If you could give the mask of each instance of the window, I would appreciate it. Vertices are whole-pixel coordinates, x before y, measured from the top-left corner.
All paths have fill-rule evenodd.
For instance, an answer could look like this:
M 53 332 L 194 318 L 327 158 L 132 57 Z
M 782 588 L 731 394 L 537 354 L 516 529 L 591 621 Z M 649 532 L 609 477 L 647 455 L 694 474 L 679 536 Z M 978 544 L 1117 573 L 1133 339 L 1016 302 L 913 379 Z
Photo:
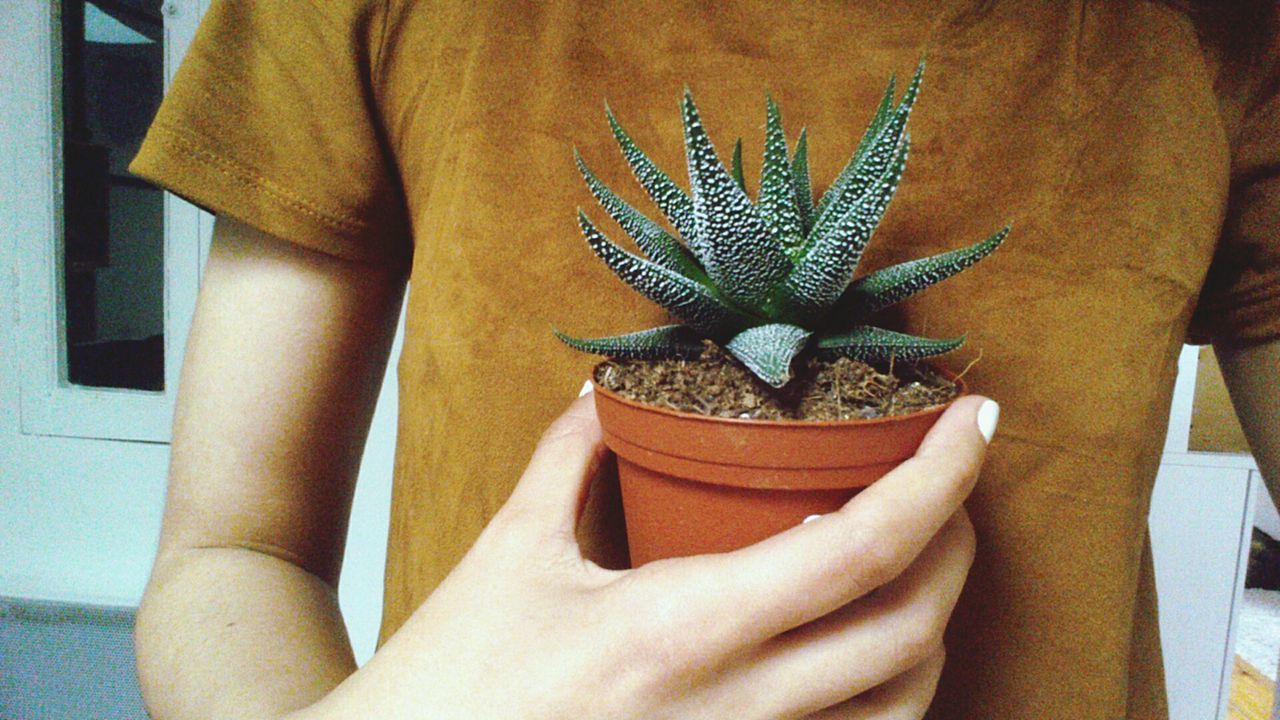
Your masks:
M 137 151 L 160 102 L 164 88 L 163 21 L 158 5 L 140 0 L 61 0 L 62 207 L 60 215 L 63 231 L 62 294 L 67 381 L 75 385 L 157 391 L 164 390 L 164 193 L 128 173 L 127 164 Z
M 178 369 L 198 283 L 201 247 L 206 248 L 213 218 L 128 173 L 127 169 L 159 104 L 163 91 L 196 28 L 203 3 L 153 0 L 53 0 L 16 6 L 32 21 L 10 24 L 22 51 L 12 54 L 22 66 L 10 77 L 15 86 L 7 109 L 18 115 L 8 126 L 18 134 L 16 168 L 10 175 L 17 246 L 18 350 L 21 367 L 21 424 L 23 433 L 159 442 L 167 442 Z

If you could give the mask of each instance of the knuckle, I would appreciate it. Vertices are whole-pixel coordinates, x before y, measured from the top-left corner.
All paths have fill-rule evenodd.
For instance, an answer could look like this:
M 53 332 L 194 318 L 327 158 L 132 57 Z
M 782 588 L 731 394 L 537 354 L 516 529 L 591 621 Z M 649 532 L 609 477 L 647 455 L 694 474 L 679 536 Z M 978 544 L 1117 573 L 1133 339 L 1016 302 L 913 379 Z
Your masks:
M 520 516 L 524 513 L 517 509 L 504 507 L 495 515 L 481 532 L 471 550 L 471 554 L 482 554 L 491 559 L 491 562 L 502 562 L 510 559 L 524 556 L 525 552 L 517 552 L 522 548 L 527 551 L 528 542 L 525 538 L 524 528 L 526 524 Z
M 933 593 L 928 593 L 909 608 L 906 614 L 906 630 L 898 636 L 898 645 L 895 649 L 898 660 L 906 666 L 913 667 L 926 662 L 942 651 L 946 628 L 951 614 L 951 603 L 945 598 L 940 597 Z
M 951 613 L 951 602 L 940 600 L 928 604 L 923 616 L 919 633 L 919 646 L 926 651 L 924 657 L 929 656 L 939 648 L 942 644 Z
M 960 479 L 958 490 L 962 500 L 966 498 L 972 493 L 976 486 L 981 473 L 982 464 L 980 459 L 975 462 L 964 471 Z
M 545 518 L 540 515 L 537 508 L 519 502 L 509 501 L 500 508 L 490 520 L 472 547 L 484 549 L 494 562 L 521 563 L 537 557 L 551 554 L 553 547 L 550 542 L 552 538 L 546 528 Z
M 574 439 L 592 435 L 595 424 L 588 416 L 568 412 L 558 417 L 549 425 L 540 438 L 539 445 L 555 444 L 566 439 Z
M 509 498 L 491 517 L 485 529 L 485 534 L 497 539 L 509 537 L 514 534 L 518 534 L 520 530 L 530 524 L 535 516 L 534 512 L 517 498 Z
M 663 696 L 673 685 L 691 683 L 707 666 L 705 659 L 700 657 L 695 643 L 691 642 L 691 634 L 656 623 L 635 623 L 629 646 L 625 671 L 632 685 L 638 686 L 646 695 Z
M 671 683 L 687 683 L 717 664 L 724 652 L 719 630 L 698 619 L 700 614 L 692 611 L 690 602 L 680 593 L 652 592 L 635 582 L 626 594 L 627 598 L 621 609 L 630 648 L 630 663 L 644 668 L 644 675 L 658 688 L 669 687 Z M 638 575 L 625 576 L 627 580 L 643 580 L 644 572 L 662 561 L 633 572 Z
M 543 453 L 560 449 L 580 438 L 580 432 L 574 428 L 563 426 L 559 420 L 543 433 L 536 446 L 535 453 Z
M 979 439 L 973 442 L 961 442 L 949 443 L 944 446 L 931 448 L 929 452 L 917 456 L 908 461 L 919 464 L 922 471 L 945 482 L 948 489 L 959 496 L 967 496 L 975 484 L 980 473 L 985 456 L 985 448 Z
M 556 465 L 566 459 L 582 456 L 591 456 L 593 462 L 598 461 L 597 457 L 599 448 L 598 435 L 587 420 L 562 417 L 549 426 L 537 442 L 530 464 L 540 467 Z
M 678 611 L 673 611 L 674 615 L 664 611 L 650 616 L 647 624 L 646 641 L 645 645 L 649 652 L 651 659 L 655 660 L 663 670 L 662 675 L 687 676 L 711 664 L 711 655 L 709 644 L 700 639 L 699 634 L 689 627 L 689 623 L 678 616 Z
M 862 526 L 849 536 L 848 555 L 855 567 L 848 578 L 858 596 L 867 593 L 890 582 L 902 572 L 904 565 L 900 556 L 900 550 L 890 535 L 885 534 L 870 526 Z
M 897 637 L 893 651 L 894 661 L 899 667 L 906 668 L 916 667 L 928 662 L 941 652 L 945 618 L 940 622 L 931 614 L 927 613 L 920 621 Z
M 961 578 L 967 576 L 976 559 L 977 541 L 974 528 L 962 509 L 946 523 L 936 536 L 933 544 L 948 576 L 957 576 Z M 959 584 L 954 588 L 959 591 Z
M 927 699 L 925 703 L 926 708 L 936 691 L 944 670 L 947 654 L 944 646 L 940 643 L 929 656 L 913 669 L 914 682 L 926 690 L 923 694 Z M 925 708 L 921 708 L 922 715 Z
M 947 651 L 944 643 L 939 643 L 933 654 L 925 660 L 925 665 L 931 678 L 935 681 L 940 677 L 945 666 L 947 658 Z
M 649 574 L 649 567 L 645 566 L 622 575 L 610 588 L 613 594 L 619 626 L 623 629 L 630 645 L 639 650 L 648 652 L 650 645 L 661 647 L 661 643 L 653 640 L 656 636 L 669 629 L 675 612 L 670 597 L 660 592 L 653 592 L 645 580 L 645 575 Z
M 957 504 L 967 498 L 975 486 L 981 469 L 981 453 L 962 451 L 943 457 L 930 458 L 930 474 L 943 480 L 947 493 Z

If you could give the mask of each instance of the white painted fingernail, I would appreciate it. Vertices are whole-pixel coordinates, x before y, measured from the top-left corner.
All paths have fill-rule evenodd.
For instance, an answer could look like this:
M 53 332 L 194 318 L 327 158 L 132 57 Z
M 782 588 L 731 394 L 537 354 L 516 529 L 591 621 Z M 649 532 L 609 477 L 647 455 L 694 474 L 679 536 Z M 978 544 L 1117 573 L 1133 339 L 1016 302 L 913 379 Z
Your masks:
M 977 422 L 978 428 L 987 443 L 990 443 L 998 424 L 1000 409 L 998 403 L 993 400 L 988 399 L 983 403 L 978 412 L 977 417 Z
M 578 395 L 578 397 L 584 396 L 593 391 L 593 385 L 592 381 L 588 380 L 583 385 Z
M 814 514 L 816 515 L 811 515 L 805 518 L 802 522 L 802 524 L 806 524 L 819 519 L 823 516 L 819 514 Z

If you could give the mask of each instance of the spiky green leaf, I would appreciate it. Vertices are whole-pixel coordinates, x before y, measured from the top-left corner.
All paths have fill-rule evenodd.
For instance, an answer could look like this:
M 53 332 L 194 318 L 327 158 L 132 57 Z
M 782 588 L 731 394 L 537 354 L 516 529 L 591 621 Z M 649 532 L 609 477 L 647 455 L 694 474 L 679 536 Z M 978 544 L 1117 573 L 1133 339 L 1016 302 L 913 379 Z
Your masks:
M 766 138 L 758 209 L 774 240 L 789 256 L 800 248 L 803 243 L 802 227 L 797 209 L 787 146 L 779 109 L 771 97 L 767 99 Z
M 809 318 L 832 306 L 846 290 L 864 250 L 894 194 L 906 163 L 909 141 L 904 139 L 895 162 L 882 176 L 868 194 L 846 213 L 846 217 L 825 236 L 817 239 L 796 266 L 781 289 L 782 305 Z
M 827 359 L 845 357 L 870 362 L 881 362 L 893 360 L 910 361 L 929 358 L 953 351 L 964 343 L 965 337 L 945 339 L 924 338 L 864 325 L 855 327 L 844 333 L 819 337 L 814 344 L 816 357 Z
M 884 94 L 872 120 L 854 152 L 853 161 L 856 165 L 879 141 L 885 128 L 895 119 L 900 117 L 903 103 L 909 108 L 914 102 L 924 65 L 922 60 L 918 65 L 916 72 L 904 95 L 903 102 L 895 107 L 894 102 L 897 81 L 896 74 L 892 72 Z M 907 103 L 908 97 L 913 102 Z M 917 86 L 913 91 L 912 85 Z
M 743 191 L 746 192 L 746 186 L 743 165 L 743 149 L 741 137 L 735 143 L 732 159 L 732 176 L 734 180 Z
M 879 105 L 860 140 L 859 144 L 844 168 L 819 200 L 816 208 L 818 215 L 822 214 L 835 197 L 842 195 L 844 190 L 855 174 L 859 163 L 866 152 L 880 136 L 881 131 L 891 116 L 896 86 L 896 76 L 891 75 Z
M 806 237 L 810 234 L 815 218 L 815 208 L 813 202 L 811 181 L 807 156 L 807 129 L 802 129 L 790 167 L 795 198 L 794 200 L 802 230 L 802 234 Z M 799 247 L 793 254 L 793 259 L 798 253 Z
M 607 337 L 582 339 L 567 335 L 556 329 L 552 329 L 558 339 L 576 350 L 623 359 L 640 359 L 651 360 L 677 358 L 697 358 L 704 349 L 700 334 L 684 325 L 667 325 L 632 333 Z
M 614 193 L 588 168 L 580 154 L 575 148 L 574 157 L 581 174 L 593 195 L 600 204 L 636 244 L 648 258 L 659 265 L 705 284 L 709 281 L 696 260 L 680 243 L 665 230 L 624 201 Z
M 712 289 L 648 260 L 639 257 L 617 246 L 593 226 L 585 215 L 579 210 L 579 221 L 583 234 L 592 250 L 620 279 L 691 327 L 712 338 L 728 335 L 753 322 L 715 295 Z
M 881 128 L 872 142 L 858 152 L 824 199 L 830 198 L 828 203 L 819 212 L 810 239 L 819 238 L 829 233 L 858 202 L 891 165 L 906 134 L 906 125 L 918 94 L 924 67 L 921 63 L 901 102 Z
M 855 312 L 861 317 L 897 303 L 926 288 L 950 277 L 973 265 L 996 249 L 1008 234 L 1010 227 L 1006 226 L 981 242 L 959 249 L 895 265 L 872 273 L 852 283 L 840 301 L 835 314 Z
M 618 121 L 610 108 L 606 104 L 606 113 L 615 138 L 621 149 L 637 180 L 699 261 L 705 265 L 704 253 L 695 220 L 692 199 L 637 146 Z
M 683 105 L 686 150 L 693 198 L 695 225 L 705 253 L 699 255 L 707 274 L 726 297 L 744 307 L 758 308 L 791 268 L 791 263 L 783 250 L 770 236 L 760 215 L 741 187 L 735 182 L 718 158 L 701 122 L 691 94 L 686 89 Z
M 756 375 L 773 387 L 782 387 L 791 377 L 791 364 L 796 355 L 803 349 L 812 333 L 804 328 L 788 324 L 766 324 L 749 328 L 736 335 L 725 345 L 725 349 L 742 362 Z

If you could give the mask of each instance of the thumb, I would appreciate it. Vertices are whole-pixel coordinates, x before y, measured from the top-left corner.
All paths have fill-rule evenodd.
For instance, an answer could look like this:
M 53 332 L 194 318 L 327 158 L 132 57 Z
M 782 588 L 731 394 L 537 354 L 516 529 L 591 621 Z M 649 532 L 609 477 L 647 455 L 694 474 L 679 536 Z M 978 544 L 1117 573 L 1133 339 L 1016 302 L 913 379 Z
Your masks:
M 590 482 L 599 471 L 608 452 L 603 442 L 603 434 L 595 410 L 594 393 L 587 391 L 575 400 L 543 433 L 526 468 L 503 510 L 516 514 L 520 522 L 534 524 L 538 527 L 573 539 L 577 519 L 585 500 Z

